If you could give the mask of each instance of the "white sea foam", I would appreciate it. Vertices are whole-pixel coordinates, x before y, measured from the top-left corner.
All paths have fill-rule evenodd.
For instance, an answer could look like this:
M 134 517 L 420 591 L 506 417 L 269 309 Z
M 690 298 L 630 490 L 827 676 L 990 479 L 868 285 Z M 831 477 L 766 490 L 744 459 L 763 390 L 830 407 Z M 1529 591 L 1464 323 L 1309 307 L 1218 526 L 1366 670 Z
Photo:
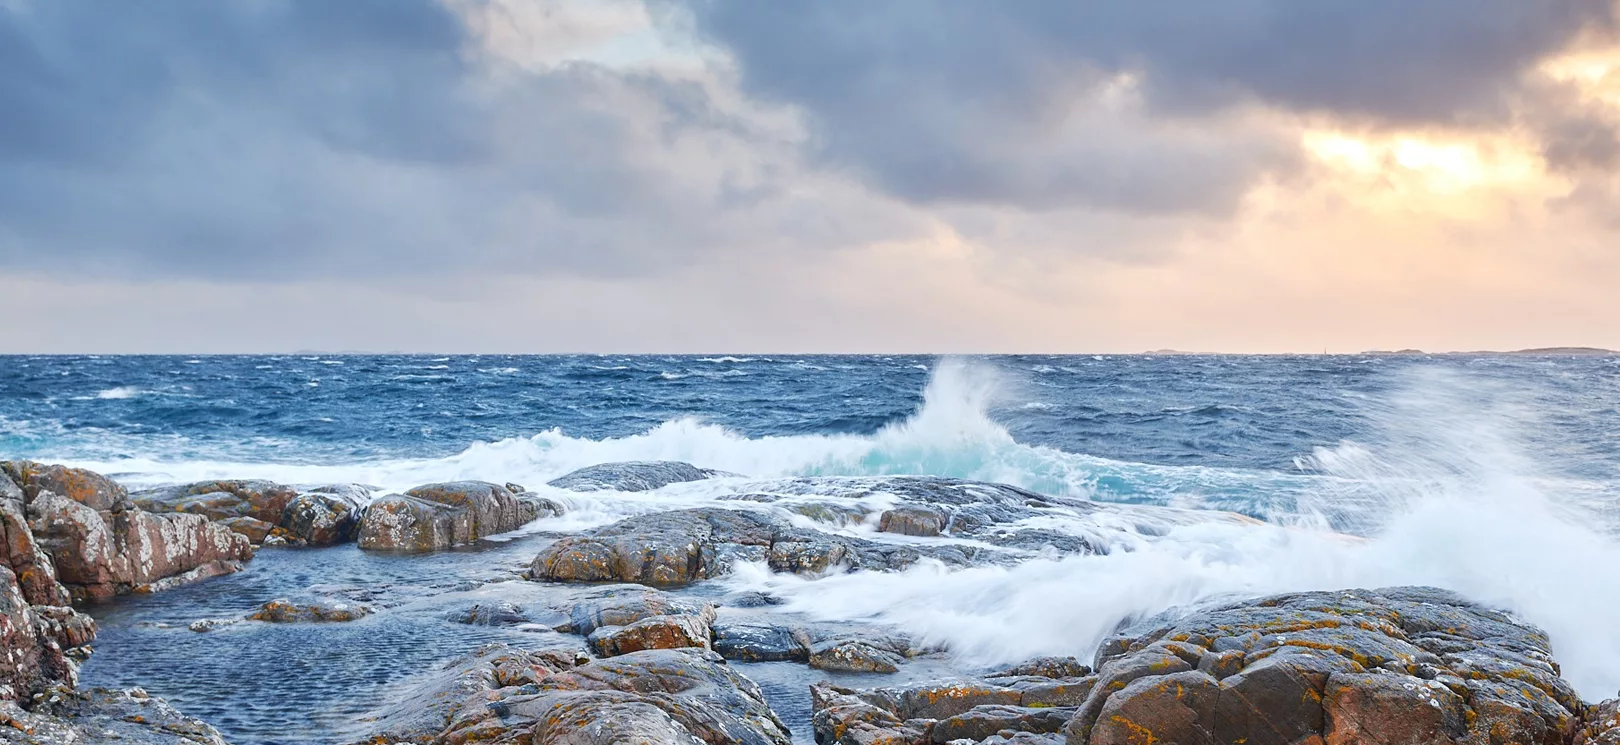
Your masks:
M 1029 561 L 1013 568 L 987 567 L 953 570 L 927 563 L 901 573 L 860 572 L 811 580 L 744 565 L 727 581 L 736 587 L 769 591 L 789 600 L 784 609 L 823 619 L 888 622 L 946 646 L 969 661 L 990 665 L 1046 654 L 1088 654 L 1123 621 L 1216 598 L 1302 590 L 1421 584 L 1450 588 L 1478 601 L 1506 608 L 1549 631 L 1567 679 L 1591 699 L 1609 697 L 1620 685 L 1620 640 L 1611 632 L 1620 622 L 1619 546 L 1579 500 L 1550 492 L 1532 450 L 1534 425 L 1514 399 L 1480 391 L 1477 382 L 1423 373 L 1404 393 L 1372 412 L 1385 438 L 1376 446 L 1344 446 L 1317 453 L 1316 465 L 1340 478 L 1323 479 L 1318 507 L 1354 492 L 1366 508 L 1354 513 L 1373 537 L 1363 540 L 1315 528 L 1214 522 L 1178 527 L 1127 552 Z
M 135 398 L 143 393 L 141 389 L 130 386 L 121 386 L 99 391 L 94 398 L 105 400 L 119 400 Z
M 474 445 L 450 457 L 317 465 L 131 459 L 77 463 L 138 484 L 228 477 L 270 478 L 292 483 L 350 481 L 396 490 L 428 482 L 472 478 L 523 483 L 533 488 L 578 467 L 612 461 L 670 459 L 762 478 L 805 475 L 933 474 L 1006 482 L 1049 493 L 1204 507 L 1231 493 L 1287 497 L 1255 507 L 1271 524 L 1219 520 L 1175 526 L 1106 555 L 1035 559 L 1015 567 L 956 569 L 925 563 L 898 574 L 860 572 L 817 579 L 778 575 L 745 564 L 726 583 L 771 591 L 789 601 L 785 609 L 827 619 L 883 621 L 943 644 L 968 660 L 990 664 L 1041 654 L 1087 654 L 1124 620 L 1214 598 L 1309 589 L 1432 583 L 1511 610 L 1549 631 L 1566 675 L 1588 698 L 1605 697 L 1620 686 L 1620 575 L 1620 547 L 1605 529 L 1610 517 L 1593 506 L 1613 503 L 1612 484 L 1580 481 L 1559 465 L 1572 458 L 1537 423 L 1545 402 L 1453 373 L 1417 371 L 1395 395 L 1363 399 L 1371 435 L 1302 457 L 1299 474 L 1124 463 L 1020 443 L 985 413 L 995 404 L 1017 403 L 1004 379 L 969 363 L 946 361 L 936 367 L 917 413 L 872 435 L 817 435 L 751 438 L 692 419 L 673 420 L 633 436 L 592 440 L 556 431 Z M 579 530 L 640 512 L 721 502 L 723 482 L 676 485 L 652 494 L 553 492 L 571 508 L 567 516 L 534 529 Z M 1037 527 L 1086 529 L 1053 512 Z M 1327 526 L 1366 536 L 1354 539 Z

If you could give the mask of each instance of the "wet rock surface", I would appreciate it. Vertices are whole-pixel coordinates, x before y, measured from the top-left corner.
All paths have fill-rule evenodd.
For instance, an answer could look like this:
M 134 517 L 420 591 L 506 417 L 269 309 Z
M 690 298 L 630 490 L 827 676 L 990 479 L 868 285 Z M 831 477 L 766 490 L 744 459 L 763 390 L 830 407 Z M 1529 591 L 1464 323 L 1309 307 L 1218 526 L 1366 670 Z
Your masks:
M 146 578 L 175 566 L 177 552 L 160 540 L 177 538 L 177 534 L 142 532 L 153 529 L 142 520 L 163 521 L 133 508 L 121 486 L 88 471 L 23 462 L 0 463 L 0 615 L 0 730 L 0 743 L 39 745 L 116 742 L 138 745 L 226 745 L 215 729 L 136 689 L 75 691 L 80 667 L 98 633 L 97 623 L 69 605 L 71 591 L 60 582 L 52 549 L 61 552 L 67 566 L 88 571 L 123 568 L 131 579 Z M 75 517 L 84 541 L 65 542 L 61 531 L 49 533 L 50 539 L 35 539 L 34 526 L 48 530 L 62 526 L 51 518 L 53 509 Z M 163 550 L 162 556 L 128 554 L 128 552 Z M 87 546 L 96 552 L 92 557 L 81 553 Z
M 789 745 L 788 731 L 766 704 L 757 685 L 724 664 L 718 656 L 702 649 L 670 649 L 639 651 L 604 660 L 582 661 L 565 650 L 530 652 L 497 644 L 453 665 L 376 718 L 380 726 L 371 741 L 420 743 L 424 745 L 490 741 L 556 744 L 666 743 L 726 745 Z
M 558 514 L 563 510 L 557 503 L 526 492 L 515 493 L 506 486 L 481 481 L 465 481 L 419 486 L 401 495 L 388 495 L 371 502 L 359 522 L 358 541 L 361 548 L 381 550 L 420 552 L 440 550 L 470 543 L 484 537 L 510 531 L 540 517 Z
M 197 514 L 153 514 L 137 508 L 120 485 L 89 471 L 15 460 L 0 465 L 12 493 L 7 514 L 14 525 L 18 516 L 25 518 L 33 549 L 19 545 L 16 551 L 48 556 L 56 579 L 77 599 L 97 599 L 125 593 L 157 591 L 193 578 L 237 570 L 254 552 L 248 539 Z M 25 585 L 37 584 L 44 565 L 29 558 L 20 577 Z
M 324 546 L 352 540 L 359 515 L 370 498 L 370 490 L 354 483 L 297 487 L 264 480 L 217 480 L 165 486 L 137 492 L 130 496 L 135 505 L 148 512 L 199 514 L 249 538 L 254 545 Z
M 1134 630 L 1109 641 L 1099 653 L 1097 686 L 1065 730 L 1071 742 L 1104 744 L 1137 742 L 1148 735 L 1166 742 L 1299 742 L 1318 737 L 1328 743 L 1468 742 L 1563 743 L 1573 735 L 1585 710 L 1580 699 L 1560 677 L 1544 632 L 1440 589 L 1393 588 L 1385 590 L 1303 593 L 1243 602 Z
M 1587 706 L 1561 679 L 1545 634 L 1504 614 L 1428 587 L 1300 593 L 1193 610 L 1144 622 L 1110 639 L 1089 666 L 1073 658 L 1042 658 L 979 677 L 917 682 L 937 657 L 904 638 L 872 629 L 822 626 L 776 608 L 773 596 L 690 584 L 725 575 L 738 560 L 808 577 L 849 569 L 896 570 L 928 557 L 953 566 L 1010 562 L 1024 550 L 1084 553 L 1114 548 L 1184 523 L 1183 511 L 1118 507 L 1050 498 L 1011 487 L 945 479 L 832 477 L 732 484 L 739 507 L 700 507 L 636 516 L 577 535 L 500 549 L 512 563 L 477 573 L 412 573 L 436 558 L 346 551 L 350 567 L 386 568 L 397 579 L 380 583 L 345 577 L 304 600 L 267 602 L 243 622 L 193 615 L 152 632 L 172 630 L 171 646 L 242 636 L 279 650 L 353 626 L 344 648 L 365 648 L 374 670 L 394 670 L 401 652 L 366 637 L 436 630 L 422 639 L 503 639 L 401 688 L 367 689 L 373 706 L 355 740 L 422 743 L 787 743 L 790 737 L 750 672 L 802 686 L 774 697 L 802 697 L 811 680 L 809 723 L 819 743 L 1123 744 L 1148 742 L 1269 744 L 1424 743 L 1620 743 L 1620 703 Z M 236 570 L 252 551 L 246 533 L 323 546 L 358 532 L 362 542 L 422 552 L 470 543 L 561 508 L 516 487 L 477 482 L 428 485 L 397 496 L 407 508 L 377 522 L 359 494 L 337 486 L 291 491 L 275 521 L 262 518 L 286 492 L 257 482 L 219 482 L 130 499 L 113 481 L 71 469 L 9 462 L 0 467 L 0 640 L 10 652 L 0 663 L 0 708 L 31 732 L 0 730 L 0 742 L 221 742 L 216 731 L 143 694 L 71 691 L 98 625 L 69 606 L 73 599 L 163 590 Z M 686 471 L 663 464 L 615 464 L 588 477 L 621 491 Z M 1099 518 L 1091 535 L 1058 534 L 1022 524 L 1054 508 Z M 306 583 L 336 572 L 315 559 L 300 570 Z M 811 529 L 806 520 L 905 537 Z M 332 623 L 366 616 L 373 598 L 387 611 L 360 624 Z M 153 515 L 141 503 L 176 508 Z
M 585 467 L 548 482 L 548 486 L 565 490 L 585 492 L 609 490 L 629 492 L 651 491 L 671 484 L 703 480 L 719 476 L 733 476 L 724 472 L 696 467 L 689 463 L 674 461 L 633 461 L 601 464 Z
M 810 657 L 811 637 L 804 629 L 764 620 L 722 620 L 713 625 L 713 649 L 727 659 L 745 662 L 766 662 L 785 661 L 808 662 Z
M 524 608 L 516 604 L 504 602 L 479 602 L 459 611 L 454 611 L 447 615 L 447 619 L 455 623 L 479 626 L 500 626 L 530 623 L 530 619 L 525 613 Z
M 0 726 L 0 743 L 20 745 L 60 745 L 112 743 L 123 745 L 228 745 L 216 728 L 180 712 L 162 700 L 135 688 L 127 691 L 96 689 L 79 692 L 64 689 L 53 693 L 50 699 L 30 712 L 10 703 L 0 703 L 0 718 L 9 726 Z
M 809 649 L 808 662 L 811 667 L 824 670 L 849 672 L 888 673 L 897 672 L 905 657 L 895 651 L 865 640 L 842 639 L 826 641 L 816 644 Z
M 736 561 L 765 562 L 773 571 L 812 574 L 843 568 L 901 569 L 925 557 L 960 566 L 988 559 L 986 551 L 970 546 L 905 546 L 886 544 L 797 527 L 778 517 L 757 511 L 712 508 L 693 508 L 632 517 L 583 535 L 563 538 L 542 551 L 533 561 L 527 576 L 536 580 L 586 582 L 619 581 L 657 586 L 682 584 L 725 575 Z
M 297 496 L 296 488 L 264 480 L 218 480 L 168 486 L 134 493 L 131 497 L 137 506 L 147 511 L 164 513 L 175 512 L 199 514 L 215 521 L 247 516 L 273 525 L 278 523 L 286 506 Z
M 347 622 L 357 620 L 373 613 L 372 609 L 363 605 L 326 601 L 315 601 L 304 603 L 296 603 L 286 599 L 278 599 L 267 602 L 246 618 L 250 620 L 274 623 L 310 623 Z
M 1064 685 L 1083 685 L 1086 679 L 1021 676 L 1040 680 L 956 679 L 889 688 L 856 689 L 830 684 L 812 685 L 813 726 L 817 742 L 826 745 L 866 745 L 870 743 L 944 743 L 964 740 L 978 743 L 1000 735 L 1004 741 L 1031 741 L 1032 736 L 1050 737 L 1060 732 L 1077 709 L 1071 705 L 1051 704 L 1037 692 L 1032 698 L 1025 691 Z

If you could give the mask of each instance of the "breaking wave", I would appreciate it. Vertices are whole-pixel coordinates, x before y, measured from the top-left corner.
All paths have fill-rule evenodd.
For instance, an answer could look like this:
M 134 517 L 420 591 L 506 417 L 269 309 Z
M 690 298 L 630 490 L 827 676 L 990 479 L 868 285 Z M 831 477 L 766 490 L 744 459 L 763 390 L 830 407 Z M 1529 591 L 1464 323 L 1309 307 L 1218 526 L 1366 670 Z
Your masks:
M 1366 436 L 1303 454 L 1292 471 L 1130 463 L 1019 442 L 987 413 L 995 406 L 1018 403 L 1003 375 L 984 365 L 948 359 L 936 365 L 916 413 L 870 434 L 820 434 L 749 437 L 695 418 L 672 419 L 632 436 L 589 439 L 554 430 L 470 446 L 449 457 L 298 464 L 219 460 L 175 460 L 154 455 L 74 462 L 134 484 L 255 476 L 294 483 L 348 481 L 393 491 L 428 482 L 473 478 L 541 487 L 544 482 L 582 466 L 625 460 L 678 460 L 757 478 L 796 476 L 922 474 L 1004 482 L 1051 494 L 1105 501 L 1240 511 L 1265 522 L 1216 521 L 1176 527 L 1140 546 L 1103 555 L 1035 558 L 1016 566 L 953 569 L 927 562 L 901 573 L 858 572 L 814 579 L 774 574 L 744 565 L 727 582 L 736 588 L 765 590 L 786 599 L 786 610 L 828 620 L 875 621 L 895 625 L 985 666 L 1045 654 L 1088 654 L 1122 623 L 1174 608 L 1241 594 L 1431 583 L 1511 610 L 1550 631 L 1568 680 L 1594 700 L 1620 688 L 1620 591 L 1620 547 L 1611 536 L 1615 482 L 1574 476 L 1560 466 L 1572 457 L 1541 429 L 1547 415 L 1578 416 L 1578 411 L 1548 412 L 1542 402 L 1458 372 L 1415 370 L 1387 397 L 1365 402 Z M 711 495 L 692 487 L 665 495 L 567 495 L 575 510 L 559 528 L 585 527 L 621 514 L 702 502 Z

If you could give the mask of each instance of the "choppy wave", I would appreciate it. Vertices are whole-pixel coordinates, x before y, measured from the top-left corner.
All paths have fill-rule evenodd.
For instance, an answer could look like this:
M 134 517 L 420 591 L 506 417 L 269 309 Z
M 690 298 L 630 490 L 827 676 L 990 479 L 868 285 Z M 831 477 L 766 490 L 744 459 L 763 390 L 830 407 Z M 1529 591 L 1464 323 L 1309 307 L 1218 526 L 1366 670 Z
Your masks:
M 529 436 L 476 443 L 446 458 L 324 459 L 301 463 L 166 457 L 154 453 L 121 459 L 88 458 L 74 464 L 114 474 L 133 485 L 209 478 L 260 477 L 295 483 L 350 481 L 396 490 L 428 482 L 470 478 L 538 485 L 576 468 L 610 461 L 671 459 L 759 478 L 818 475 L 925 474 L 1004 482 L 1051 494 L 1099 500 L 1240 511 L 1267 521 L 1261 525 L 1218 521 L 1178 527 L 1139 546 L 1105 555 L 1034 559 L 1017 566 L 953 569 L 925 563 L 900 574 L 855 573 L 808 580 L 743 565 L 727 583 L 776 593 L 788 601 L 787 610 L 821 618 L 889 622 L 987 665 L 1039 654 L 1087 654 L 1124 620 L 1230 595 L 1412 583 L 1439 585 L 1513 610 L 1550 632 L 1568 678 L 1590 697 L 1605 696 L 1620 686 L 1620 603 L 1619 546 L 1612 537 L 1616 483 L 1563 467 L 1584 457 L 1548 426 L 1551 419 L 1580 419 L 1579 398 L 1553 406 L 1530 391 L 1455 371 L 1415 370 L 1385 395 L 1356 401 L 1366 432 L 1300 456 L 1293 470 L 1134 463 L 1021 442 L 989 413 L 997 407 L 1030 403 L 991 366 L 949 360 L 936 364 L 917 411 L 872 433 L 748 436 L 697 417 L 675 417 L 629 436 L 588 438 L 553 429 Z M 716 496 L 698 485 L 651 495 L 562 495 L 575 510 L 549 529 L 581 529 L 624 514 L 707 502 Z M 1151 409 L 1217 418 L 1223 412 L 1200 405 Z

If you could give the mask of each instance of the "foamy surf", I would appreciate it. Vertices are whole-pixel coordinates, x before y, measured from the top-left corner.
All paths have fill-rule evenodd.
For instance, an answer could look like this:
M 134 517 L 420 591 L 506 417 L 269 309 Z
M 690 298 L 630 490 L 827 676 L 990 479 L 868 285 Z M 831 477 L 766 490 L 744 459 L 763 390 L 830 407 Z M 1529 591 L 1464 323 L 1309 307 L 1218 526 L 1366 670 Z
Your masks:
M 870 434 L 820 434 L 750 437 L 694 417 L 672 419 L 634 435 L 591 439 L 555 429 L 528 436 L 476 443 L 449 457 L 288 463 L 249 459 L 173 460 L 153 454 L 72 464 L 115 475 L 132 486 L 220 478 L 264 478 L 290 483 L 357 482 L 391 492 L 430 482 L 471 479 L 522 483 L 568 505 L 565 517 L 533 523 L 526 531 L 574 532 L 646 512 L 696 506 L 739 506 L 725 498 L 762 480 L 798 477 L 922 474 L 1006 483 L 1061 497 L 1203 509 L 1239 509 L 1266 522 L 1235 521 L 1215 513 L 1115 542 L 1098 555 L 1034 556 L 1014 566 L 951 568 L 928 561 L 898 573 L 859 572 L 811 578 L 771 573 L 744 563 L 725 582 L 730 588 L 767 591 L 787 601 L 784 610 L 823 620 L 888 624 L 944 647 L 971 664 L 994 665 L 1042 654 L 1088 654 L 1122 623 L 1175 608 L 1275 592 L 1428 583 L 1510 609 L 1551 632 L 1567 677 L 1594 700 L 1620 688 L 1620 645 L 1608 631 L 1620 622 L 1620 579 L 1605 578 L 1620 556 L 1600 506 L 1613 503 L 1612 482 L 1570 475 L 1569 457 L 1541 427 L 1547 409 L 1529 393 L 1455 373 L 1418 369 L 1388 396 L 1364 401 L 1359 412 L 1370 424 L 1364 436 L 1302 455 L 1293 471 L 1131 463 L 1020 442 L 988 413 L 996 406 L 1028 403 L 1001 373 L 973 363 L 947 360 L 935 366 L 916 413 Z M 677 485 L 650 493 L 569 493 L 546 489 L 543 483 L 582 466 L 629 460 L 679 460 L 748 477 Z M 1091 535 L 1097 525 L 1057 511 L 1028 526 Z M 879 540 L 894 540 L 859 522 L 818 527 Z

